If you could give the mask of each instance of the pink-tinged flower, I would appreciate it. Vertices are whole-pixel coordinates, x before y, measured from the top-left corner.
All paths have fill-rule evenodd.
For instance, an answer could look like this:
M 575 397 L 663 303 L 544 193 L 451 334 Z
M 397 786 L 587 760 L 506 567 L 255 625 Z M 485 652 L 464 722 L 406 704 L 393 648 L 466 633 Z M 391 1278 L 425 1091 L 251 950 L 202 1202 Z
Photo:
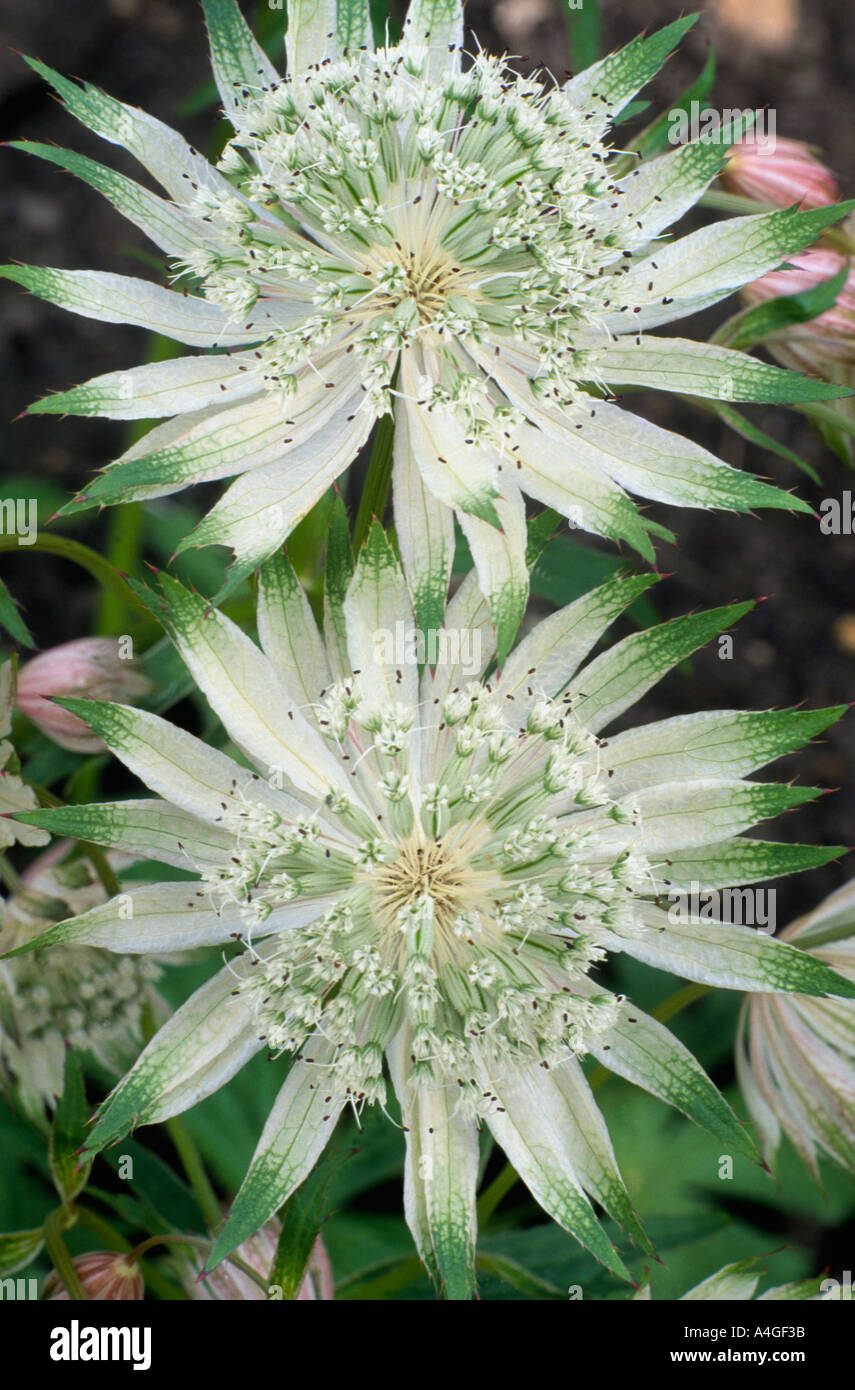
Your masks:
M 76 1257 L 73 1261 L 74 1267 L 90 1301 L 138 1301 L 144 1298 L 144 1282 L 137 1262 L 126 1255 L 105 1251 L 98 1251 Z M 69 1301 L 69 1294 L 56 1273 L 52 1273 L 46 1279 L 43 1291 L 46 1301 Z
M 748 137 L 734 145 L 729 152 L 721 181 L 726 190 L 776 207 L 785 208 L 796 204 L 805 209 L 829 205 L 839 201 L 840 193 L 834 176 L 803 142 L 779 138 L 767 142 Z
M 851 258 L 822 245 L 817 245 L 788 257 L 789 267 L 769 273 L 744 288 L 740 297 L 749 307 L 783 295 L 791 295 L 813 289 L 837 275 L 848 265 L 849 275 L 832 308 L 805 323 L 792 325 L 768 338 L 764 344 L 779 361 L 789 367 L 819 375 L 842 385 L 850 385 L 855 358 L 855 267 Z
M 272 1297 L 269 1282 L 266 1289 L 228 1259 L 200 1281 L 192 1274 L 184 1283 L 190 1299 L 222 1301 L 263 1300 Z M 234 1253 L 235 1257 L 250 1266 L 266 1283 L 270 1278 L 281 1229 L 281 1223 L 273 1217 L 254 1235 L 242 1243 Z M 331 1301 L 334 1297 L 333 1275 L 330 1260 L 322 1241 L 319 1236 L 315 1242 L 306 1272 L 299 1289 L 296 1301 Z
M 850 1173 L 855 1173 L 855 1000 L 840 998 L 815 998 L 794 994 L 787 997 L 757 992 L 745 998 L 736 1049 L 737 1073 L 746 1103 L 759 1130 L 767 1158 L 774 1156 L 785 1134 L 818 1182 L 818 1157 L 826 1156 Z M 815 910 L 791 923 L 778 937 L 855 982 L 855 880 L 850 881 L 823 901 Z
M 152 690 L 152 684 L 141 672 L 133 660 L 123 657 L 120 651 L 120 639 L 94 637 L 80 639 L 52 648 L 31 660 L 21 669 L 17 686 L 17 705 L 47 736 L 64 748 L 76 752 L 102 752 L 105 745 L 79 718 L 53 702 L 52 697 L 75 696 L 124 702 L 133 700 Z

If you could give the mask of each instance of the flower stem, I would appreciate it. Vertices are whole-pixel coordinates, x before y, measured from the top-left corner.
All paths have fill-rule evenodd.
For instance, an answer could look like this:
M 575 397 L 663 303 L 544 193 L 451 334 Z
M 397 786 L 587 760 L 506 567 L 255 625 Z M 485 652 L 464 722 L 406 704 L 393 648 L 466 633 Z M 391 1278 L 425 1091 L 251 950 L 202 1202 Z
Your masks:
M 118 596 L 124 603 L 146 617 L 150 616 L 144 604 L 138 599 L 117 570 L 94 550 L 74 540 L 54 534 L 40 534 L 22 550 L 30 552 L 40 552 L 54 554 L 84 569 L 106 590 Z M 0 553 L 19 548 L 19 541 L 16 534 L 0 536 Z
M 206 1221 L 212 1228 L 218 1227 L 222 1219 L 222 1210 L 201 1158 L 199 1151 L 184 1122 L 179 1116 L 173 1116 L 165 1121 L 169 1135 L 180 1158 L 187 1178 L 196 1196 Z
M 70 1300 L 79 1301 L 89 1300 L 83 1285 L 76 1272 L 62 1233 L 70 1221 L 68 1210 L 62 1206 L 51 1211 L 43 1223 L 45 1247 L 62 1285 L 68 1294 Z
M 502 1200 L 519 1179 L 515 1169 L 510 1164 L 506 1164 L 480 1197 L 477 1204 L 477 1214 L 479 1227 L 487 1223 Z

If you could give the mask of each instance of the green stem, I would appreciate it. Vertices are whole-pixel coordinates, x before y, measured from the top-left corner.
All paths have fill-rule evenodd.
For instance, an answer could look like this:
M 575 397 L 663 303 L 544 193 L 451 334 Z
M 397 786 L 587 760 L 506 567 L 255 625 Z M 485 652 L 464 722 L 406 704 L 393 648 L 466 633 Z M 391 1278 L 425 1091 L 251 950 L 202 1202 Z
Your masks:
M 124 1237 L 103 1217 L 89 1208 L 78 1206 L 76 1212 L 79 1224 L 84 1226 L 95 1234 L 106 1248 L 111 1249 L 118 1253 L 130 1253 L 132 1249 L 131 1243 Z M 138 1260 L 146 1289 L 158 1294 L 165 1301 L 180 1301 L 187 1300 L 188 1296 L 182 1288 L 164 1275 L 148 1261 Z
M 136 596 L 116 569 L 89 547 L 71 539 L 53 534 L 39 534 L 32 543 L 24 547 L 19 546 L 19 538 L 15 535 L 0 536 L 0 553 L 12 550 L 18 550 L 53 554 L 83 568 L 107 591 L 118 596 L 125 605 L 131 607 L 148 619 L 149 615 L 145 606 Z
M 477 1204 L 477 1215 L 479 1228 L 487 1223 L 501 1202 L 518 1180 L 518 1175 L 512 1165 L 506 1164 L 480 1197 Z
M 72 1301 L 88 1301 L 88 1296 L 78 1276 L 62 1234 L 70 1222 L 68 1210 L 61 1207 L 53 1210 L 45 1219 L 43 1228 L 46 1250 L 60 1280 Z
M 111 565 L 116 571 L 131 573 L 136 571 L 143 537 L 144 517 L 142 506 L 138 503 L 130 503 L 111 511 L 105 548 Z M 104 635 L 113 635 L 121 632 L 127 603 L 127 595 L 105 590 L 100 599 L 94 626 L 94 632 Z
M 176 1115 L 165 1121 L 169 1135 L 180 1158 L 187 1178 L 196 1196 L 206 1221 L 213 1228 L 218 1227 L 222 1219 L 222 1212 L 220 1204 L 203 1164 L 200 1153 L 183 1120 Z
M 507 1163 L 478 1200 L 478 1223 L 480 1228 L 486 1224 L 500 1203 L 518 1180 L 518 1175 L 511 1165 Z M 711 992 L 711 986 L 693 982 L 676 991 L 652 1011 L 652 1017 L 660 1022 L 665 1023 L 698 999 Z M 592 1070 L 588 1079 L 592 1091 L 597 1091 L 612 1074 L 608 1069 L 599 1064 Z
M 394 418 L 391 413 L 381 417 L 377 425 L 373 448 L 364 483 L 354 526 L 353 541 L 353 551 L 357 554 L 367 536 L 374 519 L 383 520 L 391 481 L 393 462 Z M 397 368 L 391 383 L 394 388 L 397 377 Z
M 652 1011 L 652 1017 L 662 1023 L 666 1023 L 677 1014 L 697 1000 L 712 992 L 712 986 L 695 982 L 686 985 L 672 994 Z
M 76 1212 L 78 1223 L 86 1228 L 96 1235 L 105 1247 L 118 1253 L 127 1253 L 131 1251 L 132 1247 L 130 1242 L 116 1230 L 114 1226 L 101 1215 L 84 1206 L 76 1206 Z

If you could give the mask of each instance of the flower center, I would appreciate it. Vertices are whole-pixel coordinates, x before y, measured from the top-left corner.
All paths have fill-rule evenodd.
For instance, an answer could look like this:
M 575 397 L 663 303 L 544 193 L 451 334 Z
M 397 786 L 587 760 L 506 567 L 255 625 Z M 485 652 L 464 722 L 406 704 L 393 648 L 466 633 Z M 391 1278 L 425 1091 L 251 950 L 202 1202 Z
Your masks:
M 455 264 L 452 257 L 438 249 L 406 250 L 397 242 L 392 251 L 386 246 L 378 247 L 367 261 L 366 275 L 377 284 L 377 290 L 364 307 L 375 313 L 395 310 L 408 302 L 413 304 L 420 324 L 432 323 L 445 304 L 446 299 L 460 278 L 461 268 Z
M 471 824 L 469 834 L 462 836 L 452 831 L 442 839 L 429 840 L 418 834 L 402 845 L 399 857 L 391 863 L 375 866 L 369 878 L 381 932 L 396 934 L 399 938 L 406 933 L 408 921 L 430 927 L 426 933 L 422 928 L 421 948 L 427 956 L 433 947 L 441 955 L 446 955 L 460 914 L 491 902 L 489 889 L 496 886 L 493 877 L 484 871 L 471 868 L 469 861 L 476 848 Z

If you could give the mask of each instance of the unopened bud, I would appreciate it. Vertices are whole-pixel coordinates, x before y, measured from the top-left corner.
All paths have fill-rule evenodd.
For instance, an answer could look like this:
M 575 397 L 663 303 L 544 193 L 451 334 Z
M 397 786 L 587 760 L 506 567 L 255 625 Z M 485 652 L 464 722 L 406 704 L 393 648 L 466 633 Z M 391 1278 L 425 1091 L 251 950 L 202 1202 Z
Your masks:
M 67 696 L 116 701 L 129 701 L 148 693 L 153 687 L 133 661 L 122 657 L 119 639 L 94 637 L 80 639 L 49 649 L 25 664 L 18 677 L 16 702 L 19 708 L 52 740 L 70 751 L 90 753 L 104 751 L 104 742 L 91 732 L 81 719 L 52 702 L 52 696 Z
M 721 183 L 727 191 L 781 208 L 797 204 L 806 209 L 829 205 L 839 201 L 840 194 L 834 175 L 811 151 L 807 145 L 799 141 L 777 138 L 773 141 L 755 140 L 749 135 L 733 145 L 727 155 L 727 161 L 721 176 Z
M 138 1301 L 144 1298 L 144 1284 L 138 1263 L 125 1254 L 105 1251 L 98 1251 L 75 1257 L 72 1264 L 89 1299 L 95 1301 Z M 47 1301 L 69 1301 L 70 1295 L 55 1272 L 49 1275 L 44 1283 L 43 1295 Z

